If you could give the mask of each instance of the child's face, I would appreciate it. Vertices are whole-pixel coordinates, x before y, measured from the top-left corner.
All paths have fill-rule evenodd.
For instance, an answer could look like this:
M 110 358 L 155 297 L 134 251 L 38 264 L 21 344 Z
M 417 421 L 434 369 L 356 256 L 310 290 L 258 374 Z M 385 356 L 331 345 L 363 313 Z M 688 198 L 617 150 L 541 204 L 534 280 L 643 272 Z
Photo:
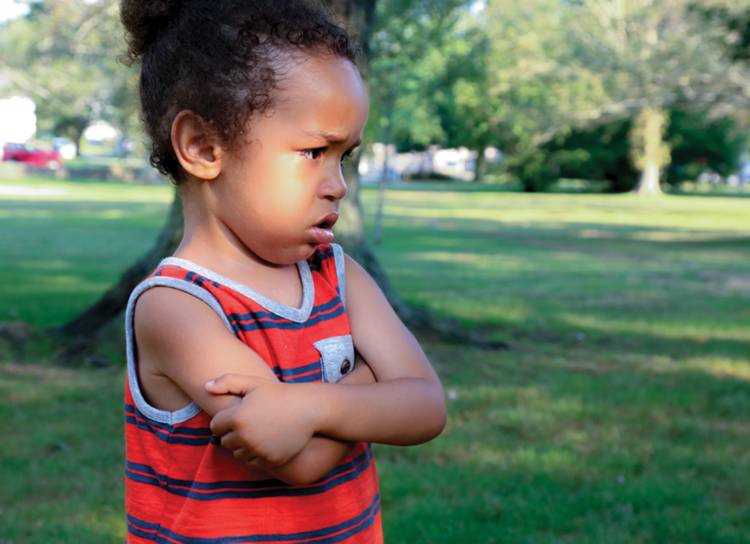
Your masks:
M 214 212 L 246 249 L 268 262 L 283 265 L 307 258 L 321 241 L 313 229 L 327 214 L 338 211 L 340 201 L 348 191 L 342 172 L 342 158 L 359 144 L 367 116 L 369 103 L 366 89 L 355 66 L 347 60 L 333 56 L 320 57 L 306 56 L 302 61 L 293 63 L 284 75 L 276 92 L 273 112 L 251 116 L 246 129 L 245 141 L 237 151 L 227 153 L 223 159 L 221 176 L 214 185 L 217 206 Z

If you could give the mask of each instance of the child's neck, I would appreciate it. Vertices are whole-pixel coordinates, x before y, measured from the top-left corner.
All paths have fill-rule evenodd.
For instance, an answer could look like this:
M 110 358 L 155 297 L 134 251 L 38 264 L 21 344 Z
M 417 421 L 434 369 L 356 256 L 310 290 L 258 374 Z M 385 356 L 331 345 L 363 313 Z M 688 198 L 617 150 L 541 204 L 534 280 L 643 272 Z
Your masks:
M 211 211 L 205 191 L 207 186 L 199 184 L 190 184 L 181 188 L 184 220 L 184 230 L 182 240 L 175 252 L 174 256 L 194 262 L 231 280 L 247 286 L 269 298 L 287 306 L 298 308 L 302 306 L 303 288 L 296 262 L 282 265 L 265 260 L 254 252 L 245 244 Z

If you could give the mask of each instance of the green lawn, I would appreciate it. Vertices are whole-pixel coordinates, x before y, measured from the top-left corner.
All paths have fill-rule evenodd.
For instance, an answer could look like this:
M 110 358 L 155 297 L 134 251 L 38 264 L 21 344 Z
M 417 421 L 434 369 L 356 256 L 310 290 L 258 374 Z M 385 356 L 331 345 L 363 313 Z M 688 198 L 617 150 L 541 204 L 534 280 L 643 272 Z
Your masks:
M 408 448 L 375 445 L 387 543 L 511 543 L 750 542 L 750 199 L 683 195 L 650 200 L 629 195 L 535 195 L 490 191 L 453 191 L 445 184 L 386 192 L 385 242 L 375 248 L 395 287 L 408 301 L 510 342 L 511 350 L 492 352 L 434 341 L 423 343 L 449 394 L 449 422 L 444 433 L 429 444 Z M 0 543 L 121 542 L 125 533 L 122 509 L 122 367 L 98 370 L 0 361 Z M 0 320 L 23 319 L 39 326 L 60 323 L 93 300 L 133 258 L 149 246 L 170 200 L 170 188 L 43 181 L 0 181 L 0 296 Z M 376 190 L 364 191 L 368 233 L 372 230 Z

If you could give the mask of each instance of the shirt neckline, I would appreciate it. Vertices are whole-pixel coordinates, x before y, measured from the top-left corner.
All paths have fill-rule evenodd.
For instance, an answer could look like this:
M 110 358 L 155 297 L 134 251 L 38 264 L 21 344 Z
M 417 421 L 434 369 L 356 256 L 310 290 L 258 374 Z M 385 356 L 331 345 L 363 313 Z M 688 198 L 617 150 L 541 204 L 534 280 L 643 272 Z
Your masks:
M 297 308 L 283 304 L 264 295 L 244 284 L 230 279 L 216 272 L 189 260 L 176 257 L 167 257 L 161 261 L 159 266 L 172 265 L 194 272 L 210 280 L 226 286 L 249 298 L 273 313 L 294 322 L 303 323 L 310 317 L 314 300 L 314 285 L 309 264 L 306 260 L 301 260 L 296 263 L 301 281 L 303 294 L 301 307 Z

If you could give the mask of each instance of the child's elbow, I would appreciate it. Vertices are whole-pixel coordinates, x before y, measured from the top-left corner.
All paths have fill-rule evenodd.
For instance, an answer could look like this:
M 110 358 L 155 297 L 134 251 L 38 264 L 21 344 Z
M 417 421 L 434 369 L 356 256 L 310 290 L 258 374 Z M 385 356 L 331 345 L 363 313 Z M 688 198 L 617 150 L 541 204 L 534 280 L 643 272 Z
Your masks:
M 424 443 L 435 438 L 443 432 L 447 424 L 447 411 L 445 399 L 445 395 L 443 394 L 442 387 L 439 387 L 439 393 L 441 394 L 435 396 L 434 405 L 430 412 L 431 416 L 429 423 L 426 427 L 426 432 L 424 438 Z
M 291 486 L 304 486 L 309 485 L 317 481 L 320 477 L 319 475 L 298 464 L 291 464 L 281 469 L 277 468 L 271 471 L 273 476 Z
M 292 475 L 286 480 L 287 483 L 294 486 L 305 486 L 310 485 L 316 482 L 320 478 L 316 475 L 313 475 L 309 473 L 300 473 Z
M 430 439 L 436 438 L 438 436 L 443 432 L 447 424 L 447 413 L 446 404 L 444 398 L 443 398 L 438 406 L 436 410 L 436 416 L 435 425 L 433 429 L 433 434 Z

